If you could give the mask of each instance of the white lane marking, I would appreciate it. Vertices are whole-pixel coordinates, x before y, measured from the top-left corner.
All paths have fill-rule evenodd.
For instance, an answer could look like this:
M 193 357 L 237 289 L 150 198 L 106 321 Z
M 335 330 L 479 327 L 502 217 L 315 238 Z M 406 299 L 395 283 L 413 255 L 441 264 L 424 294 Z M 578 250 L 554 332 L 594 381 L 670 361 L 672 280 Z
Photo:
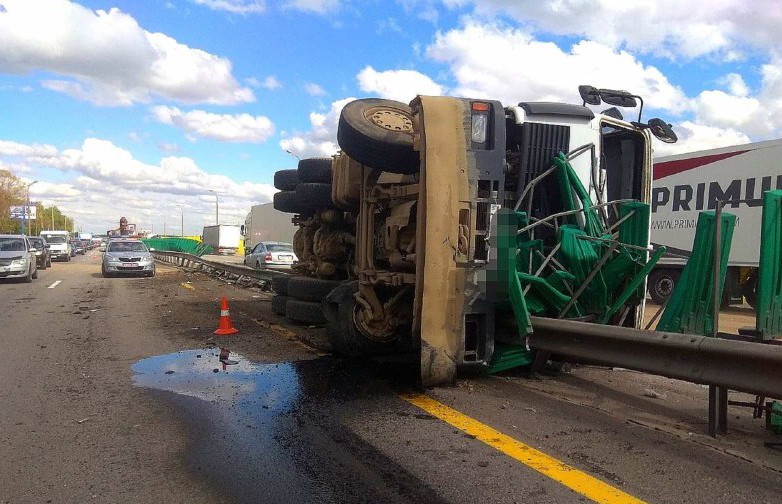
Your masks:
M 55 282 L 48 286 L 48 289 L 53 289 L 63 281 L 60 280 L 55 281 Z

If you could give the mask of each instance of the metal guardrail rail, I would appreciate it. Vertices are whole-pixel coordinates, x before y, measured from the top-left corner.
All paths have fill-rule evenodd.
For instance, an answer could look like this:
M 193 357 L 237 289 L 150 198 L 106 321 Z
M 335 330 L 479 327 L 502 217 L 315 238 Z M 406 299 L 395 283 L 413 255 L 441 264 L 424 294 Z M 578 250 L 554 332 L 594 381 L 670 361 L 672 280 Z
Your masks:
M 243 265 L 235 264 L 230 264 L 207 260 L 191 254 L 178 252 L 162 251 L 153 251 L 152 254 L 157 260 L 183 268 L 187 268 L 207 273 L 226 280 L 232 280 L 240 284 L 257 284 L 265 288 L 274 276 L 288 275 L 288 273 L 272 270 L 258 270 Z
M 782 398 L 782 346 L 753 342 L 729 340 L 705 336 L 641 330 L 629 328 L 535 317 L 531 317 L 534 332 L 529 336 L 528 344 L 531 348 L 548 352 L 559 356 L 585 360 L 592 364 L 615 366 L 697 383 L 725 387 L 729 389 L 776 398 Z

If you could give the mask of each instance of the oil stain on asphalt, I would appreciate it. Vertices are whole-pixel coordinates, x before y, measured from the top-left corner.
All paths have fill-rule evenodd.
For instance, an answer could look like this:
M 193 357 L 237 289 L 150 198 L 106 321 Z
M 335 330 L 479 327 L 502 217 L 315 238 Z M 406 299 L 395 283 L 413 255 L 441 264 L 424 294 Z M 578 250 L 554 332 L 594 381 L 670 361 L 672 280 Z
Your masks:
M 221 493 L 238 502 L 296 503 L 301 502 L 441 502 L 435 491 L 341 424 L 338 413 L 358 393 L 365 393 L 374 373 L 362 367 L 330 357 L 293 363 L 258 364 L 226 349 L 209 348 L 185 351 L 143 359 L 132 366 L 134 385 L 152 390 L 174 405 L 188 428 L 189 444 L 187 455 L 188 469 L 198 477 L 208 479 Z M 386 382 L 379 380 L 379 393 L 393 394 Z

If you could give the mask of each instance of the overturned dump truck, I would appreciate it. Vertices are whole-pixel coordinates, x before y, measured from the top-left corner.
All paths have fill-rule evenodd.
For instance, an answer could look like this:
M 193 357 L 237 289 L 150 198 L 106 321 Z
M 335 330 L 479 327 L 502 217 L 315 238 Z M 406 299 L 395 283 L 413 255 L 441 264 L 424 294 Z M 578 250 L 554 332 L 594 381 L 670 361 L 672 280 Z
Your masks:
M 667 143 L 677 140 L 669 125 L 658 118 L 641 123 L 642 99 L 627 92 L 581 86 L 582 105 L 528 101 L 510 107 L 493 100 L 419 96 L 408 105 L 384 99 L 359 99 L 346 105 L 341 114 L 338 132 L 339 154 L 332 158 L 301 159 L 298 169 L 276 172 L 274 208 L 294 214 L 294 250 L 299 259 L 292 277 L 275 279 L 273 310 L 304 323 L 327 323 L 335 351 L 354 356 L 420 353 L 422 384 L 431 385 L 451 382 L 460 368 L 488 367 L 499 344 L 523 346 L 532 330 L 527 314 L 639 328 L 642 319 L 646 268 L 649 261 L 649 204 L 651 188 L 651 133 Z M 637 121 L 625 121 L 617 107 L 638 107 Z M 599 114 L 586 106 L 615 105 Z M 606 267 L 596 273 L 579 261 Z

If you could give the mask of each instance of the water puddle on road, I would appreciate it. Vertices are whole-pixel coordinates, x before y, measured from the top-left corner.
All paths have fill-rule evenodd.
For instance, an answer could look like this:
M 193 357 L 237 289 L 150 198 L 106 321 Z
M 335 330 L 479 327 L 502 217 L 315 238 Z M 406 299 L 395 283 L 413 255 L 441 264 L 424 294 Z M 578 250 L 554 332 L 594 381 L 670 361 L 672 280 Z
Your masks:
M 165 400 L 173 403 L 186 425 L 189 440 L 186 460 L 189 471 L 206 480 L 236 502 L 365 502 L 369 499 L 380 502 L 427 501 L 437 501 L 436 495 L 414 478 L 405 476 L 404 470 L 356 437 L 330 410 L 339 410 L 356 397 L 377 396 L 382 401 L 398 401 L 385 380 L 376 378 L 374 370 L 336 359 L 326 358 L 290 363 L 267 364 L 253 363 L 242 355 L 218 348 L 185 351 L 143 359 L 132 366 L 134 385 L 155 391 Z

